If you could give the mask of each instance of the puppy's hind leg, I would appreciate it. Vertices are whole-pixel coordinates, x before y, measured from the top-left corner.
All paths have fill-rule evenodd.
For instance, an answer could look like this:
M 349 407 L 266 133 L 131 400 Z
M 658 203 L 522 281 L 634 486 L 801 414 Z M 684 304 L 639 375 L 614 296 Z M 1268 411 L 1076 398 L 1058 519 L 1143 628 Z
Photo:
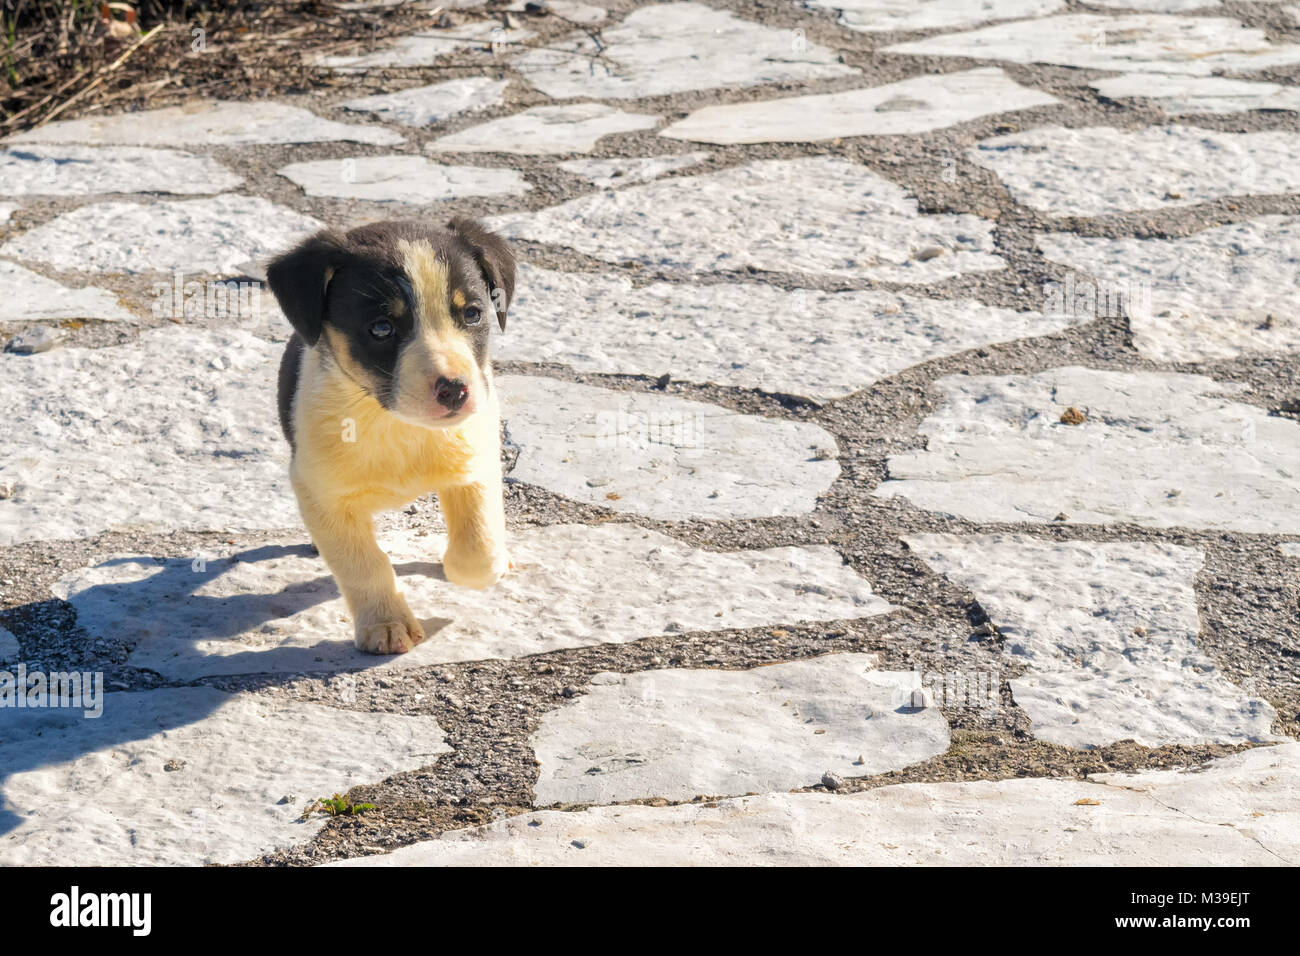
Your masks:
M 438 489 L 438 494 L 448 532 L 448 545 L 444 558 L 444 571 L 449 581 L 461 586 L 477 589 L 490 587 L 506 574 L 511 566 L 507 550 L 502 488 L 499 475 L 487 481 Z
M 356 647 L 368 653 L 379 654 L 405 653 L 425 638 L 424 631 L 397 590 L 395 576 L 388 558 L 376 543 L 371 516 L 367 513 L 338 507 L 324 508 L 302 489 L 298 493 L 301 514 L 312 539 L 336 580 L 354 619 Z

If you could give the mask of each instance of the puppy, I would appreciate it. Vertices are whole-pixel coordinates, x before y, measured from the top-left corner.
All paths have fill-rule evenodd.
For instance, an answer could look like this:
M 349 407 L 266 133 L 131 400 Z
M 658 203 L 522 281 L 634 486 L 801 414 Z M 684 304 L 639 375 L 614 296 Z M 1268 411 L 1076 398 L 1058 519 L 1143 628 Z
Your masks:
M 268 284 L 295 331 L 284 352 L 279 371 L 279 415 L 292 450 L 291 479 L 306 528 L 334 577 L 354 618 L 356 647 L 373 654 L 405 653 L 426 636 L 397 588 L 391 564 L 374 539 L 372 514 L 401 507 L 433 489 L 438 495 L 450 538 L 442 564 L 448 581 L 467 587 L 485 589 L 508 570 L 499 446 L 499 406 L 488 355 L 490 316 L 504 329 L 515 280 L 515 260 L 506 242 L 471 219 L 453 219 L 447 228 L 402 221 L 373 224 L 344 233 L 324 230 L 275 260 L 268 268 Z

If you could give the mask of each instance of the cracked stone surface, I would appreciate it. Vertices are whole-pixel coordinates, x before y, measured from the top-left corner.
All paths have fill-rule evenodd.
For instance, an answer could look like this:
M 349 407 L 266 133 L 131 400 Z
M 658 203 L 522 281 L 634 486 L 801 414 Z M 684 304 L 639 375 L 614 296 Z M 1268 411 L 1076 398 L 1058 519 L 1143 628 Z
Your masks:
M 143 193 L 210 194 L 238 187 L 244 180 L 209 157 L 173 150 L 130 147 L 33 146 L 0 149 L 0 192 L 10 196 L 39 195 L 75 196 L 102 193 Z
M 1300 857 L 1300 745 L 1289 743 L 1218 759 L 1203 770 L 1100 775 L 1086 780 L 1031 779 L 887 786 L 846 796 L 821 793 L 775 793 L 707 803 L 662 807 L 630 805 L 599 807 L 579 812 L 540 811 L 486 826 L 450 832 L 440 838 L 342 864 L 367 866 L 638 865 L 1098 865 L 1294 865 Z
M 622 512 L 672 520 L 694 517 L 727 518 L 801 514 L 813 510 L 818 495 L 828 489 L 840 472 L 833 437 L 816 425 L 740 414 L 723 408 L 664 395 L 619 392 L 542 377 L 504 376 L 500 380 L 507 440 L 520 450 L 512 479 L 543 487 L 565 497 Z
M 0 322 L 29 321 L 54 321 L 88 319 L 132 322 L 136 317 L 119 303 L 117 296 L 108 291 L 91 287 L 70 288 L 13 263 L 0 260 L 0 285 L 5 289 L 5 296 L 0 302 Z
M 472 48 L 488 49 L 523 43 L 536 35 L 526 29 L 504 29 L 495 21 L 476 21 L 451 28 L 422 30 L 398 38 L 392 43 L 369 53 L 343 56 L 331 55 L 319 57 L 316 61 L 317 66 L 341 72 L 362 72 L 376 68 L 404 68 L 430 66 L 441 56 Z
M 1162 361 L 1198 361 L 1300 351 L 1300 318 L 1292 291 L 1300 275 L 1300 224 L 1294 217 L 1266 216 L 1213 228 L 1179 239 L 1151 239 L 1086 237 L 1067 233 L 1047 233 L 1037 241 L 1047 259 L 1098 278 L 1099 285 L 1081 276 L 1074 284 L 1074 297 L 1086 314 L 1090 295 L 1107 312 L 1118 302 L 1125 304 L 1133 330 L 1134 343 L 1143 356 Z
M 1139 97 L 1150 98 L 1167 114 L 1174 116 L 1205 113 L 1237 113 L 1255 110 L 1281 110 L 1300 111 L 1300 91 L 1279 84 L 1214 76 L 1207 77 L 1134 73 L 1094 80 L 1090 85 L 1104 96 L 1113 99 Z
M 944 404 L 921 424 L 920 432 L 929 438 L 928 449 L 889 457 L 888 478 L 874 493 L 881 497 L 902 496 L 921 508 L 980 522 L 1051 523 L 1064 514 L 1069 523 L 1100 524 L 1127 522 L 1155 528 L 1185 527 L 1258 533 L 1297 533 L 1300 528 L 1300 424 L 1231 399 L 1241 387 L 1199 375 L 1145 372 L 1118 372 L 1066 367 L 1026 376 L 953 376 L 938 381 Z M 1085 413 L 1086 420 L 1075 426 L 1060 420 L 1069 407 Z
M 577 24 L 594 25 L 607 19 L 609 11 L 602 7 L 566 0 L 547 0 L 546 9 L 550 14 L 570 23 Z M 526 11 L 530 0 L 517 0 L 506 7 L 508 11 L 521 12 Z
M 1012 654 L 1028 663 L 1027 675 L 1009 682 L 1018 704 L 1029 714 L 1036 737 L 1073 747 L 1091 747 L 1131 738 L 1149 746 L 1176 743 L 1266 741 L 1278 739 L 1268 730 L 1277 714 L 1267 702 L 1250 696 L 1223 677 L 1195 642 L 1200 626 L 1193 583 L 1204 559 L 1198 549 L 1163 544 L 1046 542 L 1022 535 L 921 535 L 903 539 L 933 568 L 973 592 L 990 615 Z
M 54 268 L 130 274 L 145 272 L 238 275 L 247 261 L 276 254 L 323 227 L 323 223 L 260 197 L 225 194 L 211 198 L 153 203 L 108 202 L 83 206 L 13 238 L 0 247 L 0 255 L 43 262 Z
M 559 163 L 558 168 L 578 176 L 598 187 L 608 188 L 650 181 L 670 172 L 696 165 L 708 158 L 711 154 L 704 152 L 694 152 L 688 154 L 627 159 L 602 159 L 572 160 Z
M 349 100 L 341 104 L 346 110 L 373 113 L 383 120 L 413 127 L 430 126 L 466 113 L 477 112 L 497 106 L 502 102 L 509 81 L 483 77 L 464 77 L 392 93 L 381 94 Z
M 523 154 L 562 154 L 591 152 L 602 138 L 616 134 L 651 128 L 657 124 L 660 117 L 628 112 L 599 103 L 580 103 L 571 105 L 534 107 L 520 113 L 444 136 L 428 145 L 428 149 L 458 152 L 493 152 Z
M 531 188 L 517 170 L 441 165 L 419 156 L 394 155 L 326 160 L 294 164 L 281 168 L 278 173 L 300 186 L 308 195 L 358 199 L 379 202 L 426 204 L 464 196 L 500 196 L 521 195 Z
M 1092 0 L 1091 5 L 1096 7 L 1127 10 L 1137 10 L 1164 13 L 1176 13 L 1222 7 L 1222 0 Z
M 533 213 L 495 217 L 490 221 L 508 236 L 565 246 L 609 262 L 638 262 L 704 272 L 753 269 L 864 277 L 897 282 L 935 281 L 963 273 L 1001 270 L 1006 263 L 994 253 L 990 223 L 971 215 L 920 215 L 916 202 L 904 189 L 861 166 L 836 159 L 767 160 L 699 176 L 684 177 L 585 196 Z M 788 195 L 799 195 L 799 203 L 787 202 Z
M 839 22 L 851 29 L 863 32 L 880 32 L 968 27 L 987 22 L 1041 16 L 1057 12 L 1065 6 L 1064 0 L 988 0 L 975 4 L 966 0 L 840 0 L 812 0 L 810 5 L 840 11 Z M 1201 0 L 1202 5 L 1213 0 Z
M 515 572 L 487 592 L 451 587 L 440 572 L 446 535 L 392 531 L 383 541 L 411 610 L 425 623 L 428 639 L 405 656 L 378 658 L 354 650 L 347 610 L 322 561 L 293 540 L 227 554 L 197 554 L 193 558 L 157 559 L 142 555 L 118 554 L 56 581 L 53 592 L 76 609 L 80 623 L 97 639 L 129 631 L 137 642 L 130 663 L 179 680 L 222 674 L 360 670 L 366 668 L 416 667 L 440 662 L 519 657 L 602 643 L 622 643 L 665 633 L 701 632 L 790 622 L 858 619 L 887 613 L 892 606 L 872 593 L 870 583 L 845 565 L 834 549 L 822 546 L 719 553 L 692 548 L 662 534 L 619 523 L 600 526 L 565 525 L 521 531 L 511 537 Z M 727 596 L 719 602 L 716 581 L 728 581 Z M 599 597 L 589 592 L 589 581 L 603 580 Z
M 506 359 L 562 363 L 580 371 L 629 374 L 660 370 L 680 379 L 760 389 L 824 401 L 845 396 L 926 359 L 956 353 L 981 345 L 1055 332 L 1087 317 L 1001 310 L 968 300 L 942 300 L 889 292 L 824 292 L 808 289 L 787 290 L 755 284 L 723 283 L 693 286 L 659 282 L 637 287 L 628 278 L 586 273 L 564 273 L 522 265 L 514 311 L 524 318 L 500 339 L 497 354 Z M 580 324 L 571 322 L 576 302 L 588 318 Z
M 937 708 L 912 708 L 912 693 L 921 687 L 921 674 L 878 670 L 874 654 L 843 654 L 762 667 L 747 671 L 669 670 L 595 675 L 587 695 L 547 715 L 531 741 L 540 768 L 535 801 L 539 807 L 556 803 L 607 803 L 647 797 L 688 800 L 698 794 L 724 795 L 785 790 L 818 783 L 825 772 L 852 776 L 898 769 L 944 752 L 949 744 L 948 726 Z
M 1300 45 L 1269 41 L 1264 31 L 1225 17 L 1186 17 L 1157 14 L 1103 16 L 1091 14 L 1066 14 L 1038 20 L 1022 20 L 961 33 L 944 34 L 885 47 L 885 53 L 970 57 L 1024 63 L 1047 63 L 1091 69 L 1208 76 L 1218 71 L 1258 71 L 1300 62 Z
M 995 112 L 1002 113 L 1055 103 L 1055 97 L 1016 84 L 997 68 L 989 68 L 918 77 L 877 87 L 835 93 L 705 107 L 662 131 L 661 135 L 669 138 L 724 145 L 776 142 L 806 143 L 856 136 L 910 134 L 951 126 Z
M 699 3 L 685 2 L 649 5 L 626 15 L 619 26 L 603 28 L 599 45 L 586 31 L 518 56 L 512 66 L 540 91 L 554 98 L 632 99 L 716 87 L 751 86 L 847 76 L 858 72 L 838 62 L 833 50 L 808 41 L 794 31 L 762 26 Z
M 184 106 L 84 119 L 56 121 L 34 130 L 9 138 L 8 143 L 73 143 L 77 144 L 170 147 L 179 145 L 226 146 L 347 141 L 377 145 L 394 145 L 404 141 L 403 137 L 389 130 L 327 120 L 303 108 L 273 101 L 229 102 L 196 100 Z
M 1021 203 L 1054 216 L 1098 216 L 1128 210 L 1142 210 L 1195 205 L 1228 196 L 1286 193 L 1300 189 L 1300 176 L 1286 159 L 1300 150 L 1300 134 L 1283 132 L 1221 133 L 1185 126 L 1166 126 L 1133 131 L 1096 127 L 1077 129 L 1050 127 L 985 140 L 966 154 L 975 163 L 993 171 Z
M 104 695 L 102 717 L 87 721 L 80 709 L 0 710 L 0 764 L 4 769 L 5 809 L 0 815 L 0 863 L 10 866 L 76 859 L 80 865 L 190 865 L 233 862 L 302 840 L 320 828 L 324 817 L 298 821 L 306 805 L 364 780 L 419 766 L 422 761 L 450 750 L 436 721 L 426 717 L 356 713 L 316 704 L 190 687 Z
M 0 502 L 0 543 L 81 537 L 111 528 L 138 527 L 226 530 L 297 526 L 298 517 L 286 470 L 288 456 L 276 418 L 273 384 L 281 347 L 240 328 L 221 333 L 173 327 L 144 332 L 134 344 L 96 349 L 65 347 L 31 357 L 0 353 L 0 406 L 6 409 L 9 430 L 0 481 L 14 482 L 13 494 Z

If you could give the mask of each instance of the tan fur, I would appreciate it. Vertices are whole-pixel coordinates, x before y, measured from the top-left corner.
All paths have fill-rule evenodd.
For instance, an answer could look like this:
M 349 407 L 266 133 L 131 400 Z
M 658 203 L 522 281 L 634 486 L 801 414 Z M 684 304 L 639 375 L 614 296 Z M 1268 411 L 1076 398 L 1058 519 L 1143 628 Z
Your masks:
M 435 335 L 444 335 L 454 327 L 446 303 L 449 279 L 447 266 L 427 243 L 403 241 L 397 244 L 406 274 L 410 278 L 415 295 L 418 318 Z
M 371 519 L 374 512 L 399 508 L 432 490 L 438 493 L 449 532 L 443 570 L 452 583 L 477 588 L 491 586 L 508 569 L 499 454 L 499 412 L 488 369 L 480 373 L 471 350 L 446 312 L 446 268 L 427 247 L 409 246 L 406 265 L 416 293 L 421 333 L 400 353 L 398 379 L 401 391 L 422 390 L 440 374 L 469 383 L 474 407 L 469 415 L 443 428 L 413 423 L 401 409 L 430 401 L 429 394 L 398 394 L 398 415 L 382 407 L 362 386 L 366 372 L 350 359 L 342 339 L 324 330 L 329 347 L 304 350 L 292 412 L 296 448 L 290 473 L 306 527 L 335 578 L 354 617 L 357 646 L 374 654 L 409 651 L 425 634 L 398 591 L 391 564 L 376 543 Z
M 460 332 L 447 308 L 448 274 L 446 266 L 427 243 L 404 242 L 399 244 L 405 271 L 412 283 L 417 313 L 415 338 L 403 348 L 396 372 L 399 389 L 395 403 L 397 415 L 417 420 L 432 398 L 427 388 L 440 377 L 463 381 L 468 385 L 470 397 L 465 410 L 471 414 L 483 396 L 485 386 L 480 377 L 471 344 Z

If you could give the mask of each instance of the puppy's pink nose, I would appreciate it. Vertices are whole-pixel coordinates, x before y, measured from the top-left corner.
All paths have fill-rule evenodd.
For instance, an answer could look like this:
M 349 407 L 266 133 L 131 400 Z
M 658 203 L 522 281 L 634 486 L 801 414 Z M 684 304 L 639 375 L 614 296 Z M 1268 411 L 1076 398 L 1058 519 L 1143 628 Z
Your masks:
M 463 407 L 469 395 L 469 391 L 467 385 L 459 379 L 449 379 L 441 376 L 436 382 L 434 388 L 436 401 L 450 412 L 456 412 Z

